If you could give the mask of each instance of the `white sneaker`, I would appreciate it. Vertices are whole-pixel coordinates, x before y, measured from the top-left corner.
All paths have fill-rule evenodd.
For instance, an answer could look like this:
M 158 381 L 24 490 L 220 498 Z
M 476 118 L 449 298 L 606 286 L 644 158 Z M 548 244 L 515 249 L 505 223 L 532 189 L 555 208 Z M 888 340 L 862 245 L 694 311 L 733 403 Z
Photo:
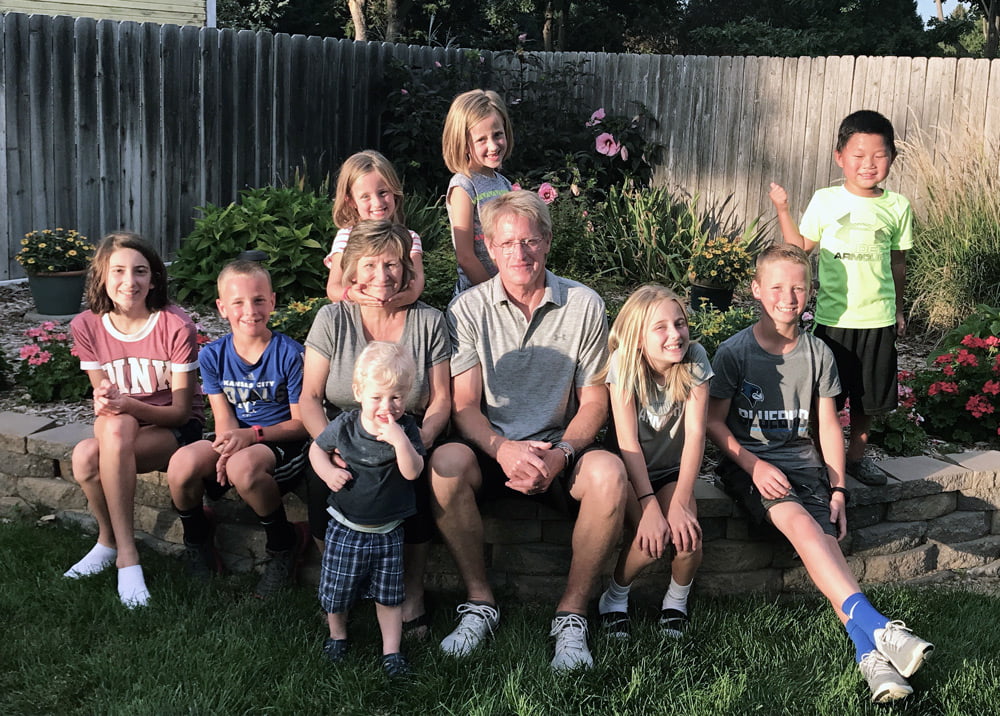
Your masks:
M 913 634 L 911 630 L 901 621 L 889 621 L 885 627 L 874 631 L 874 643 L 879 652 L 888 659 L 893 666 L 902 676 L 907 678 L 917 671 L 934 649 L 934 645 L 927 641 Z
M 473 650 L 488 636 L 492 636 L 499 623 L 499 612 L 496 607 L 485 604 L 467 602 L 457 606 L 457 612 L 460 616 L 458 626 L 447 636 L 442 640 L 440 647 L 445 653 L 457 657 L 462 657 L 467 655 Z
M 900 699 L 912 694 L 913 690 L 904 677 L 899 674 L 886 658 L 875 649 L 863 656 L 858 665 L 870 688 L 872 703 L 884 703 Z
M 593 659 L 587 644 L 588 625 L 585 616 L 570 613 L 556 616 L 552 622 L 550 636 L 555 637 L 555 655 L 551 662 L 552 669 L 556 671 L 571 670 L 581 668 L 589 668 L 593 666 Z

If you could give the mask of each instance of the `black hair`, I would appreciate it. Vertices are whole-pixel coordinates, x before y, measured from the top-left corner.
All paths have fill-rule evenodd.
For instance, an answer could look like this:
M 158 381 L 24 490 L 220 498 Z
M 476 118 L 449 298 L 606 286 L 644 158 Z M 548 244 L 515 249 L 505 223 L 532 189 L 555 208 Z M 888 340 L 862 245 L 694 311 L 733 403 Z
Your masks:
M 897 155 L 893 127 L 889 119 L 877 112 L 870 110 L 861 110 L 853 113 L 844 118 L 839 127 L 836 148 L 836 152 L 842 152 L 850 139 L 855 134 L 868 134 L 881 135 L 890 151 L 893 160 Z

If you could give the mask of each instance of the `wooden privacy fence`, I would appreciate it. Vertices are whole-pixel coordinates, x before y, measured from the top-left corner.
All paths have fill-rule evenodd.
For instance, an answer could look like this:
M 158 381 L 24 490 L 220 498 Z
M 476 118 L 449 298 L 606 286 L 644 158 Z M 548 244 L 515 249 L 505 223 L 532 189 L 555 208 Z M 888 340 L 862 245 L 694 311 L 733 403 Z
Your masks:
M 119 227 L 140 231 L 169 255 L 192 228 L 196 205 L 230 203 L 241 188 L 286 182 L 296 167 L 306 167 L 312 177 L 334 172 L 345 156 L 364 147 L 379 147 L 379 115 L 387 100 L 383 79 L 390 57 L 419 68 L 464 61 L 462 51 L 287 35 L 8 13 L 0 19 L 0 280 L 22 274 L 13 257 L 25 231 L 56 226 L 74 227 L 92 238 Z M 817 58 L 708 57 L 555 53 L 537 55 L 545 68 L 586 59 L 586 69 L 576 87 L 583 119 L 599 106 L 615 113 L 631 113 L 640 101 L 659 122 L 653 137 L 666 147 L 655 174 L 658 181 L 701 195 L 706 205 L 731 195 L 739 216 L 771 215 L 765 194 L 771 179 L 784 183 L 800 209 L 815 188 L 829 184 L 839 175 L 830 155 L 838 122 L 853 109 L 872 108 L 889 115 L 903 139 L 921 130 L 933 133 L 943 151 L 950 124 L 965 117 L 995 146 L 1000 146 L 1000 60 L 845 57 Z M 509 55 L 484 52 L 485 65 L 496 70 L 513 61 Z M 895 173 L 889 186 L 906 191 L 906 178 Z

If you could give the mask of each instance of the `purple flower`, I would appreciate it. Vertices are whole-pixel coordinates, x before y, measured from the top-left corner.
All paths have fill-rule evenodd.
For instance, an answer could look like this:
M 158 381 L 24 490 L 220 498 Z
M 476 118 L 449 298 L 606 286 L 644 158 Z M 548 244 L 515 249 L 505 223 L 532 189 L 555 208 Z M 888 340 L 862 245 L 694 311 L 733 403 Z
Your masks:
M 604 108 L 599 108 L 592 113 L 589 121 L 585 123 L 585 126 L 590 127 L 600 124 L 605 117 L 606 116 Z
M 407 95 L 409 94 L 408 90 L 404 89 L 401 89 L 400 92 L 403 95 Z
M 434 64 L 435 67 L 440 68 L 442 67 L 442 65 L 439 61 L 435 61 Z
M 617 142 L 612 134 L 606 132 L 597 136 L 596 141 L 596 151 L 601 154 L 611 157 L 615 156 L 621 150 L 621 145 Z
M 540 198 L 547 204 L 551 204 L 558 196 L 558 191 L 550 183 L 546 182 L 539 187 L 537 192 Z
M 527 34 L 526 33 L 522 33 L 518 35 L 518 42 L 522 44 L 526 42 L 527 38 Z

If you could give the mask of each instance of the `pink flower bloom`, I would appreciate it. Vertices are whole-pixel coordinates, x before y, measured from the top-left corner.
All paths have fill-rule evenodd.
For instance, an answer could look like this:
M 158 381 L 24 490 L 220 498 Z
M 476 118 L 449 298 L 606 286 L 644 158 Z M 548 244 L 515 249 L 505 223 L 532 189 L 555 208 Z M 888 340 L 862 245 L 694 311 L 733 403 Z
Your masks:
M 838 415 L 840 425 L 843 429 L 850 426 L 850 417 L 849 413 L 846 409 L 841 411 Z
M 606 132 L 597 136 L 596 141 L 596 151 L 601 154 L 611 157 L 615 156 L 620 151 L 621 145 L 617 142 L 612 134 Z
M 34 365 L 42 365 L 48 362 L 51 357 L 51 353 L 47 351 L 41 351 L 37 355 L 32 357 L 28 359 L 29 364 Z
M 408 95 L 409 94 L 408 90 L 405 89 L 405 88 L 400 90 L 400 94 L 404 95 Z
M 512 188 L 512 191 L 518 191 L 522 189 L 522 188 L 519 183 L 515 182 L 511 184 Z
M 970 348 L 985 348 L 987 344 L 983 339 L 969 334 L 962 339 L 961 344 Z
M 958 386 L 956 383 L 952 382 L 939 381 L 930 385 L 928 388 L 928 395 L 932 396 L 941 393 L 957 394 L 958 390 Z
M 47 331 L 50 331 L 56 329 L 56 324 L 51 321 L 46 321 L 41 324 L 41 328 Z
M 947 353 L 938 356 L 934 361 L 935 365 L 940 365 L 946 363 L 950 363 L 954 358 L 953 354 Z
M 590 127 L 598 125 L 606 116 L 604 108 L 599 108 L 592 113 L 590 120 L 585 123 L 585 126 Z
M 985 394 L 1000 395 L 1000 382 L 996 381 L 987 381 L 982 388 L 982 392 Z
M 35 344 L 30 344 L 21 347 L 19 351 L 19 355 L 22 360 L 28 359 L 34 356 L 40 352 L 40 348 Z
M 629 154 L 627 149 L 623 144 L 620 151 L 620 156 L 623 161 L 627 161 L 628 159 Z
M 814 314 L 808 311 L 804 311 L 801 316 L 802 320 L 806 321 L 810 321 L 814 319 Z
M 522 33 L 520 34 L 519 34 L 517 39 L 519 43 L 523 43 L 526 42 L 527 38 L 527 34 L 526 33 Z
M 442 65 L 439 61 L 435 61 L 434 64 L 435 67 L 440 68 L 442 67 Z
M 66 341 L 68 337 L 66 333 L 57 333 L 59 334 L 55 334 L 54 339 L 61 342 Z
M 959 365 L 964 365 L 972 367 L 978 367 L 978 360 L 976 356 L 965 349 L 961 349 L 958 354 L 956 359 Z
M 547 204 L 551 204 L 558 196 L 558 191 L 550 183 L 546 182 L 539 187 L 537 192 L 539 197 Z
M 984 340 L 987 347 L 991 348 L 995 347 L 1000 346 L 1000 337 L 996 336 L 990 336 Z
M 956 371 L 954 367 L 950 365 L 945 365 L 942 369 L 943 374 L 950 377 L 954 376 Z
M 37 327 L 33 328 L 26 329 L 24 333 L 27 337 L 36 338 L 44 333 L 43 329 Z
M 994 408 L 985 397 L 978 395 L 969 398 L 965 406 L 966 411 L 970 412 L 977 419 L 994 412 Z

